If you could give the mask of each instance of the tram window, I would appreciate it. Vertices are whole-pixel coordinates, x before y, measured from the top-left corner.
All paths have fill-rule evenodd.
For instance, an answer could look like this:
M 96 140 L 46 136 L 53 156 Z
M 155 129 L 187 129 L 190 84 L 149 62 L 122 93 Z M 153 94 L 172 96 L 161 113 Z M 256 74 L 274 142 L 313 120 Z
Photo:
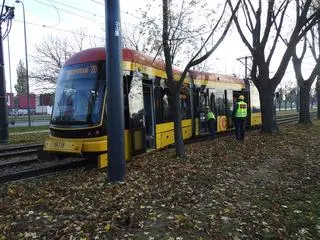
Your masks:
M 129 89 L 128 96 L 128 100 L 130 116 L 131 127 L 134 128 L 138 128 L 143 127 L 144 110 L 143 101 L 143 95 L 142 97 L 143 90 L 142 86 L 141 75 L 139 74 L 134 74 L 132 78 L 131 79 L 131 85 Z
M 225 97 L 224 90 L 217 90 L 216 93 L 216 101 L 217 111 L 217 115 L 225 115 L 226 110 L 225 101 Z
M 209 93 L 208 89 L 199 89 L 199 95 L 198 102 L 199 100 L 198 111 L 200 112 L 204 111 L 204 109 L 208 106 L 209 102 Z
M 168 122 L 173 120 L 171 108 L 172 108 L 172 98 L 168 88 L 155 87 L 154 93 L 155 97 L 155 105 L 156 117 L 156 121 L 157 123 L 161 123 Z
M 162 98 L 163 110 L 163 120 L 164 122 L 168 122 L 173 120 L 172 115 L 172 109 L 171 111 L 172 105 L 172 98 L 170 93 L 168 89 L 166 89 L 164 94 Z
M 199 89 L 197 88 L 196 87 L 193 91 L 193 101 L 194 111 L 195 117 L 199 117 L 199 112 L 197 111 L 199 108 Z
M 227 94 L 227 106 L 228 116 L 232 116 L 234 102 L 233 101 L 233 91 L 231 90 L 226 90 Z
M 261 111 L 260 107 L 259 94 L 257 89 L 253 87 L 252 89 L 251 87 L 251 93 L 250 97 L 251 101 L 252 113 L 256 113 Z
M 186 119 L 191 118 L 190 101 L 189 95 L 185 94 L 181 94 L 180 96 L 181 112 L 182 119 Z
M 160 84 L 161 78 L 159 77 L 155 77 L 154 82 L 155 87 L 156 86 L 160 86 Z
M 211 110 L 215 113 L 217 112 L 215 98 L 215 94 L 212 92 L 210 96 L 210 106 Z
M 129 89 L 129 85 L 131 82 L 131 78 L 133 78 L 129 75 L 124 75 L 123 78 L 124 82 L 123 85 L 124 103 L 124 112 L 125 124 L 125 128 L 128 129 L 129 127 L 129 117 L 130 115 L 129 110 L 128 95 Z

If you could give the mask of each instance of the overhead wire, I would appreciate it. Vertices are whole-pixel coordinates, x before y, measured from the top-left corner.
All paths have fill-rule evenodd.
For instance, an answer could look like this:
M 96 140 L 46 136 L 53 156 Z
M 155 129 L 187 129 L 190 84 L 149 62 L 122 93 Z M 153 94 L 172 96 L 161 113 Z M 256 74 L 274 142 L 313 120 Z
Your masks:
M 93 2 L 100 5 L 104 5 L 104 4 L 95 0 L 90 0 Z
M 26 22 L 26 24 L 36 26 L 36 27 L 49 28 L 55 31 L 70 33 L 70 34 L 77 35 L 77 33 L 76 32 L 64 29 L 53 27 L 42 24 L 39 24 L 30 22 Z M 96 39 L 104 40 L 104 38 L 97 37 L 93 35 L 85 34 L 84 35 L 84 36 L 91 37 L 95 38 Z M 15 21 L 23 24 L 24 22 L 24 21 L 16 19 L 13 20 Z
M 100 22 L 95 19 L 94 19 L 81 15 L 78 14 L 69 10 L 64 9 L 60 7 L 55 7 L 59 10 L 75 16 L 91 21 L 95 23 L 103 24 L 104 26 L 104 23 Z M 46 3 L 39 0 L 32 0 L 39 3 L 40 3 L 40 4 L 52 7 L 51 5 Z
M 104 16 L 98 15 L 95 13 L 85 10 L 78 8 L 74 6 L 69 5 L 56 0 L 49 0 L 51 1 L 66 7 L 73 9 L 75 9 L 82 12 L 92 15 L 96 17 L 104 18 Z
M 54 7 L 57 13 L 58 17 L 58 23 L 52 26 L 53 27 L 58 26 L 60 23 L 60 14 L 57 8 L 52 2 L 52 0 L 46 0 L 49 2 L 51 2 L 49 3 L 53 6 L 51 7 Z

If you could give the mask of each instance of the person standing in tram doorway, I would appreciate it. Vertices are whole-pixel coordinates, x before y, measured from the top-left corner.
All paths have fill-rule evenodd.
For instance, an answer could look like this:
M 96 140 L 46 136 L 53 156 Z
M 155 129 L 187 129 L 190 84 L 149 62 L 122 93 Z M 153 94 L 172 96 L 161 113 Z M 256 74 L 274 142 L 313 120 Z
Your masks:
M 216 139 L 215 138 L 216 128 L 215 130 L 216 124 L 216 119 L 214 114 L 209 107 L 208 109 L 207 107 L 206 118 L 208 125 L 212 140 Z
M 233 116 L 235 128 L 236 139 L 239 141 L 243 142 L 245 137 L 245 122 L 247 115 L 247 103 L 244 102 L 244 96 L 242 95 L 241 94 L 238 98 L 233 110 Z

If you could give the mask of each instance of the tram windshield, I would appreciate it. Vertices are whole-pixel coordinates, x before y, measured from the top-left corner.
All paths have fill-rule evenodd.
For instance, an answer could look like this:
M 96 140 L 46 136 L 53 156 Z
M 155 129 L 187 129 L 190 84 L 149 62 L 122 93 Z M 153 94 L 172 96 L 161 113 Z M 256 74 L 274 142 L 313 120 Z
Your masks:
M 80 64 L 64 67 L 60 73 L 56 89 L 54 107 L 51 122 L 52 124 L 75 125 L 94 125 L 100 123 L 101 119 L 103 101 L 104 101 L 105 78 L 104 74 L 99 73 L 99 69 L 105 69 L 99 67 L 97 63 L 86 63 L 84 64 Z

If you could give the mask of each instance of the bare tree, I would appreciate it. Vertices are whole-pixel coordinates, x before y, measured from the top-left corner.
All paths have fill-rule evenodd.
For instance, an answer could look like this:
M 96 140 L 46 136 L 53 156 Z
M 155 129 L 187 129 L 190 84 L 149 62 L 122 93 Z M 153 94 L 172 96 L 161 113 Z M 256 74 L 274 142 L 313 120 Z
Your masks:
M 34 63 L 36 63 L 35 70 L 30 74 L 30 78 L 35 82 L 36 86 L 42 86 L 49 84 L 48 88 L 52 88 L 57 81 L 58 75 L 64 63 L 74 52 L 72 48 L 70 43 L 67 38 L 63 38 L 51 36 L 47 36 L 41 43 L 35 46 L 35 53 L 32 57 Z
M 95 41 L 96 37 L 87 34 L 86 29 L 77 29 L 71 38 L 56 36 L 49 35 L 43 39 L 43 40 L 40 44 L 36 44 L 34 54 L 32 57 L 33 62 L 35 63 L 33 71 L 30 74 L 30 79 L 32 79 L 34 86 L 46 90 L 53 90 L 57 81 L 60 70 L 63 66 L 66 60 L 73 54 L 86 48 L 87 47 L 96 46 L 97 42 Z
M 318 75 L 317 78 L 316 86 L 315 88 L 317 96 L 317 118 L 320 119 L 320 75 Z M 319 8 L 320 4 L 320 0 L 314 0 L 313 4 L 314 9 L 315 9 Z M 318 37 L 318 50 L 320 53 L 320 40 Z M 320 23 L 318 23 L 318 29 L 317 27 L 318 33 L 319 35 L 320 33 L 319 34 L 320 31 Z
M 173 71 L 173 62 L 183 44 L 187 44 L 190 39 L 184 34 L 188 31 L 183 24 L 184 19 L 188 19 L 188 13 L 183 7 L 186 2 L 184 0 L 178 15 L 173 15 L 170 6 L 171 1 L 167 0 L 162 0 L 163 18 L 162 40 L 165 60 L 168 85 L 173 99 L 172 111 L 174 120 L 174 130 L 176 153 L 178 157 L 185 157 L 185 149 L 183 141 L 181 123 L 180 91 L 184 83 L 185 78 L 189 70 L 193 67 L 205 60 L 215 51 L 226 35 L 232 22 L 232 19 L 239 6 L 240 1 L 232 12 L 231 16 L 227 21 L 226 25 L 217 41 L 207 50 L 207 46 L 211 43 L 213 35 L 217 32 L 223 21 L 223 17 L 227 11 L 227 6 L 225 3 L 221 16 L 211 30 L 204 41 L 192 56 L 188 62 L 187 62 L 181 75 L 177 81 L 174 80 Z M 197 3 L 197 1 L 191 1 L 189 7 Z
M 133 49 L 139 52 L 145 53 L 152 56 L 157 56 L 158 52 L 162 45 L 161 36 L 161 28 L 154 17 L 147 17 L 147 13 L 149 8 L 146 10 L 141 10 L 142 14 L 141 21 L 136 24 L 132 25 L 131 23 L 124 23 L 123 37 L 122 41 L 125 48 Z
M 281 106 L 284 96 L 284 88 L 280 87 L 276 93 L 276 100 L 278 104 L 278 108 L 279 112 L 281 110 Z
M 312 0 L 306 0 L 302 1 L 298 0 L 293 1 L 289 0 L 280 0 L 275 3 L 275 0 L 264 1 L 260 0 L 257 1 L 243 0 L 241 6 L 244 21 L 239 22 L 239 16 L 235 17 L 235 22 L 239 35 L 251 53 L 252 57 L 252 67 L 250 75 L 259 92 L 261 105 L 262 119 L 262 132 L 277 132 L 278 128 L 273 110 L 274 98 L 274 93 L 276 88 L 282 80 L 295 48 L 298 43 L 317 22 L 320 15 L 320 11 L 318 10 L 310 14 Z M 273 76 L 270 76 L 270 65 L 280 38 L 288 28 L 284 28 L 284 24 L 291 21 L 291 15 L 286 13 L 295 2 L 296 16 L 295 21 L 291 29 L 290 29 L 286 47 L 281 57 L 278 67 Z M 229 6 L 233 9 L 232 0 L 227 0 Z
M 295 96 L 296 92 L 295 87 L 294 87 L 292 82 L 286 82 L 283 87 L 284 103 L 285 110 L 287 110 L 288 104 L 289 102 L 290 106 L 290 107 L 292 111 L 292 104 L 295 100 Z
M 292 60 L 296 76 L 297 81 L 300 89 L 300 94 L 299 96 L 300 100 L 299 123 L 311 123 L 310 116 L 310 110 L 309 112 L 310 104 L 310 93 L 311 87 L 316 78 L 316 76 L 320 74 L 320 54 L 316 50 L 316 45 L 320 46 L 318 42 L 317 44 L 314 30 L 313 27 L 310 31 L 310 35 L 311 41 L 309 41 L 306 35 L 303 42 L 302 51 L 300 57 L 297 56 L 297 52 L 296 48 L 300 45 L 298 45 L 294 48 Z M 307 42 L 309 42 L 309 47 L 315 60 L 315 64 L 311 73 L 308 78 L 304 79 L 302 72 L 303 72 L 302 67 L 302 62 L 305 56 L 307 47 Z

